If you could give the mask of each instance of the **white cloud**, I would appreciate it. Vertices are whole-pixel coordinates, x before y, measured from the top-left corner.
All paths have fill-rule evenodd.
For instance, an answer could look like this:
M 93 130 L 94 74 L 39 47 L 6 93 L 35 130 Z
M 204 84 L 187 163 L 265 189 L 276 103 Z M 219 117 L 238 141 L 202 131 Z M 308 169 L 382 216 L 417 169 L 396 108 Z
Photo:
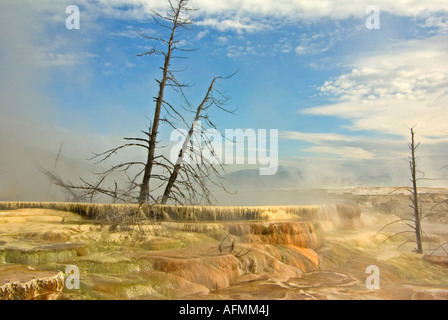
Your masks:
M 352 16 L 357 17 L 364 17 L 366 7 L 373 3 L 369 0 L 352 1 L 346 0 L 325 0 L 319 1 L 307 0 L 303 1 L 283 0 L 232 0 L 222 1 L 194 0 L 192 3 L 198 8 L 210 15 L 265 17 L 289 18 L 294 19 L 316 19 L 325 18 L 344 19 Z M 379 7 L 381 11 L 402 16 L 414 17 L 422 13 L 438 11 L 444 10 L 448 12 L 448 3 L 443 0 L 422 1 L 416 0 L 409 1 L 405 0 L 394 1 L 378 0 L 374 4 Z
M 303 149 L 303 151 L 312 153 L 323 154 L 332 154 L 347 159 L 370 159 L 374 158 L 374 154 L 363 149 L 358 147 L 343 147 L 321 146 L 313 146 Z
M 445 33 L 448 32 L 448 17 L 446 16 L 439 16 L 437 17 L 428 17 L 430 18 L 426 19 L 425 24 L 426 27 L 435 27 L 439 29 L 439 33 L 440 31 Z
M 260 49 L 258 45 L 257 47 L 252 46 L 250 42 L 247 42 L 245 46 L 241 45 L 237 46 L 238 45 L 230 45 L 227 47 L 227 51 L 226 55 L 231 58 L 237 58 L 242 56 L 253 55 L 257 54 L 260 51 L 256 49 Z
M 299 44 L 295 49 L 295 53 L 302 55 L 311 55 L 323 53 L 327 51 L 334 46 L 340 37 L 339 36 L 340 31 L 336 30 L 325 34 L 321 33 L 317 33 L 310 35 L 305 33 L 300 36 Z
M 220 44 L 227 44 L 229 40 L 229 38 L 224 36 L 221 36 L 217 37 L 216 41 Z
M 361 18 L 366 17 L 365 9 L 372 4 L 370 0 L 325 0 L 319 1 L 307 0 L 303 1 L 287 0 L 230 0 L 224 1 L 192 0 L 189 5 L 200 10 L 192 12 L 199 25 L 215 28 L 220 31 L 249 32 L 262 31 L 274 24 L 282 23 L 313 22 L 323 19 L 328 20 L 340 20 L 352 17 Z M 168 7 L 166 0 L 100 0 L 96 1 L 80 0 L 75 3 L 81 8 L 81 28 L 85 27 L 86 23 L 93 24 L 101 17 L 108 17 L 121 20 L 133 20 L 138 21 L 149 20 L 153 10 L 163 13 Z M 444 0 L 431 0 L 427 1 L 413 0 L 401 0 L 392 2 L 388 0 L 378 0 L 374 3 L 383 12 L 387 12 L 394 15 L 414 18 L 419 17 L 427 20 L 423 26 L 430 27 L 435 27 L 446 30 L 447 21 L 448 3 Z M 19 3 L 31 8 L 38 15 L 45 16 L 46 20 L 55 24 L 63 24 L 67 16 L 65 12 L 66 4 L 57 0 L 43 0 L 37 3 L 31 0 L 24 0 Z M 135 33 L 128 29 L 117 32 L 117 35 L 135 37 Z M 2 2 L 9 6 L 16 1 L 3 0 Z
M 295 131 L 285 131 L 280 133 L 280 138 L 288 140 L 295 140 L 313 144 L 313 146 L 302 149 L 302 151 L 323 154 L 337 155 L 341 158 L 350 159 L 388 159 L 400 157 L 406 157 L 406 140 L 402 139 L 390 139 L 375 137 L 370 137 L 359 135 L 348 135 L 332 133 L 310 133 Z
M 202 30 L 204 31 L 200 31 L 197 36 L 196 39 L 197 40 L 199 41 L 200 40 L 206 36 L 209 32 L 209 30 Z
M 215 19 L 218 24 L 224 23 L 221 28 L 240 28 L 238 21 L 242 23 L 259 19 L 273 18 L 279 21 L 315 21 L 321 19 L 334 19 L 338 20 L 353 17 L 361 18 L 366 16 L 365 9 L 372 4 L 372 0 L 323 0 L 319 1 L 309 0 L 298 1 L 294 0 L 231 0 L 221 1 L 199 0 L 191 0 L 190 6 L 200 10 L 193 13 L 198 17 Z M 107 16 L 117 19 L 144 20 L 149 18 L 153 10 L 163 12 L 168 8 L 166 0 L 100 0 L 96 1 L 78 0 L 76 4 L 80 7 L 82 21 L 97 19 L 100 16 Z M 410 17 L 431 17 L 437 12 L 448 13 L 448 2 L 444 0 L 430 0 L 426 1 L 414 0 L 399 0 L 395 1 L 383 0 L 377 0 L 374 4 L 383 12 L 387 12 L 394 15 Z M 19 2 L 33 8 L 38 14 L 43 13 L 57 23 L 64 22 L 66 17 L 65 11 L 66 3 L 56 0 L 40 0 L 38 4 L 33 0 L 23 0 Z M 446 24 L 446 20 L 428 20 L 428 25 Z M 1 0 L 5 3 L 13 3 L 18 1 Z M 226 24 L 236 24 L 233 26 L 226 26 Z
M 332 133 L 309 133 L 294 131 L 286 131 L 281 133 L 281 137 L 285 139 L 304 141 L 315 143 L 319 143 L 325 141 L 353 141 L 354 137 L 350 136 Z
M 247 32 L 252 32 L 264 29 L 266 29 L 266 27 L 259 23 L 248 21 L 236 20 L 228 19 L 220 20 L 213 18 L 208 18 L 197 22 L 196 24 L 200 26 L 211 27 L 216 29 L 222 32 L 229 31 L 233 31 L 238 33 Z
M 292 50 L 292 44 L 290 39 L 288 38 L 283 37 L 278 40 L 277 43 L 274 44 L 274 48 L 279 51 L 283 53 L 290 53 Z
M 132 27 L 134 26 L 128 26 L 123 30 L 111 32 L 110 33 L 111 36 L 122 37 L 133 39 L 140 38 L 139 32 L 143 35 L 149 36 L 153 36 L 156 32 L 153 29 L 149 28 L 143 28 L 143 29 Z
M 331 116 L 350 120 L 349 130 L 364 130 L 408 136 L 409 127 L 417 125 L 420 132 L 424 137 L 442 137 L 448 135 L 448 123 L 440 119 L 448 119 L 448 53 L 448 39 L 442 35 L 431 39 L 406 41 L 399 43 L 388 48 L 386 53 L 357 58 L 350 65 L 352 71 L 326 81 L 320 88 L 321 93 L 334 99 L 336 103 L 302 110 L 301 113 L 308 114 Z

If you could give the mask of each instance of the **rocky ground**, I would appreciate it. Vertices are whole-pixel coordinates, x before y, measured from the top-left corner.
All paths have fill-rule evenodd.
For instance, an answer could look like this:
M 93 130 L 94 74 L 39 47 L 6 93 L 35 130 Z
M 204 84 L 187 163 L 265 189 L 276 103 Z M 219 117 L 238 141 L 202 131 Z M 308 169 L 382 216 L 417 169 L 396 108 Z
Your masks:
M 327 193 L 348 204 L 361 206 L 361 211 L 348 206 L 320 206 L 297 211 L 271 207 L 256 220 L 196 221 L 180 221 L 175 219 L 143 220 L 129 228 L 122 225 L 112 225 L 70 212 L 38 208 L 24 208 L 0 211 L 0 299 L 263 299 L 448 299 L 448 270 L 442 249 L 431 255 L 439 257 L 430 261 L 412 251 L 414 245 L 410 242 L 398 247 L 409 239 L 403 234 L 383 243 L 387 236 L 406 227 L 394 225 L 383 233 L 377 233 L 380 227 L 405 214 L 406 194 L 398 195 L 384 202 L 384 191 L 342 190 Z M 439 242 L 447 241 L 446 215 L 442 214 L 428 219 L 425 252 L 427 256 Z M 380 271 L 380 289 L 366 289 L 366 267 L 376 265 Z M 67 282 L 71 274 L 67 273 L 69 265 L 79 269 L 79 288 L 70 288 Z M 428 207 L 447 199 L 446 193 L 438 192 L 426 196 Z

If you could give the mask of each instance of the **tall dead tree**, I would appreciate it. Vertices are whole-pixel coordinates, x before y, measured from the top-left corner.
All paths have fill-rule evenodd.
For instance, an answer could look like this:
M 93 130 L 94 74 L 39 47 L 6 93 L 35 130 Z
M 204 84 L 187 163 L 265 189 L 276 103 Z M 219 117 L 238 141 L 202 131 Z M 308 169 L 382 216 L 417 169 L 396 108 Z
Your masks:
M 165 51 L 159 51 L 154 47 L 149 51 L 139 56 L 158 54 L 164 56 L 164 63 L 162 69 L 162 76 L 161 80 L 156 80 L 159 85 L 158 95 L 155 99 L 155 108 L 152 126 L 149 136 L 147 157 L 142 182 L 140 188 L 139 203 L 144 203 L 149 200 L 150 180 L 155 158 L 155 150 L 160 120 L 160 116 L 163 104 L 167 104 L 164 99 L 165 89 L 167 85 L 181 87 L 182 85 L 178 82 L 170 69 L 170 65 L 173 53 L 177 50 L 185 51 L 177 46 L 179 41 L 175 39 L 176 33 L 180 28 L 187 28 L 192 23 L 188 16 L 188 12 L 193 10 L 187 7 L 187 0 L 178 0 L 177 4 L 173 4 L 171 0 L 169 0 L 170 10 L 165 16 L 154 11 L 154 20 L 161 26 L 170 30 L 168 39 L 162 37 L 156 38 L 142 35 L 144 38 L 160 42 L 167 47 Z M 168 104 L 169 107 L 175 110 Z
M 422 237 L 421 218 L 421 214 L 418 201 L 418 196 L 417 181 L 418 179 L 416 175 L 417 173 L 417 166 L 416 162 L 415 153 L 420 143 L 415 144 L 414 137 L 414 131 L 411 127 L 411 143 L 408 145 L 411 151 L 410 162 L 409 160 L 410 165 L 412 188 L 412 206 L 414 213 L 415 230 L 417 246 L 417 253 L 423 253 L 422 244 Z
M 415 233 L 415 241 L 417 245 L 416 252 L 419 253 L 423 253 L 422 241 L 423 239 L 422 235 L 423 235 L 421 224 L 422 219 L 430 215 L 422 216 L 421 207 L 419 206 L 418 195 L 418 191 L 417 182 L 420 178 L 417 177 L 417 173 L 422 171 L 417 170 L 416 155 L 416 151 L 421 142 L 415 143 L 415 133 L 413 128 L 411 128 L 411 142 L 408 144 L 411 154 L 409 158 L 409 165 L 411 177 L 410 180 L 412 184 L 412 188 L 405 188 L 410 191 L 411 195 L 409 197 L 412 203 L 410 206 L 413 210 L 414 217 L 411 219 L 405 218 L 401 218 L 392 222 L 387 224 L 380 229 L 377 233 L 379 233 L 387 227 L 395 223 L 404 222 L 412 230 L 405 230 L 394 234 L 388 237 L 384 240 L 377 246 L 379 246 L 386 241 L 392 238 L 401 234 L 408 233 Z M 406 241 L 399 246 L 404 244 L 412 241 Z

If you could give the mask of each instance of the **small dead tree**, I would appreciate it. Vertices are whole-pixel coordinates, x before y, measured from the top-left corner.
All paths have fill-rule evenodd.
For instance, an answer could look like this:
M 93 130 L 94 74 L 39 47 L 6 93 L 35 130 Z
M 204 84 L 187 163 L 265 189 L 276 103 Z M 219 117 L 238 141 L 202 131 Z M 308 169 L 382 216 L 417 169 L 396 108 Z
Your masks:
M 415 226 L 414 228 L 416 236 L 417 248 L 416 253 L 423 253 L 422 244 L 422 239 L 421 216 L 421 212 L 418 201 L 418 196 L 417 181 L 418 179 L 416 175 L 417 173 L 417 167 L 415 155 L 415 152 L 420 144 L 420 141 L 415 145 L 414 135 L 414 131 L 411 127 L 411 143 L 408 145 L 411 151 L 410 164 L 411 177 L 412 187 L 412 196 L 411 194 L 412 200 L 412 207 L 414 211 L 414 222 Z
M 225 240 L 229 237 L 230 233 L 229 231 L 218 246 L 218 249 L 221 254 L 222 254 L 224 249 L 229 249 L 229 253 L 231 253 L 236 257 L 238 258 L 244 256 L 248 254 L 254 250 L 254 248 L 253 246 L 248 249 L 244 250 L 245 249 L 241 249 L 237 252 L 235 252 L 236 246 L 235 239 L 233 238 L 230 243 L 229 245 L 224 245 Z
M 421 208 L 418 201 L 418 192 L 417 181 L 421 179 L 417 177 L 417 173 L 423 173 L 417 169 L 416 156 L 416 151 L 421 142 L 415 143 L 415 133 L 413 128 L 411 128 L 411 141 L 408 145 L 411 152 L 409 159 L 409 165 L 411 176 L 410 180 L 412 184 L 412 188 L 405 188 L 410 191 L 411 195 L 409 197 L 412 203 L 410 206 L 413 210 L 414 216 L 412 219 L 407 219 L 401 218 L 385 225 L 377 233 L 377 234 L 389 226 L 396 223 L 403 222 L 413 230 L 405 230 L 394 234 L 388 237 L 384 240 L 377 246 L 379 246 L 388 240 L 392 238 L 401 234 L 408 233 L 415 233 L 415 241 L 417 245 L 416 253 L 423 253 L 422 241 L 423 237 L 423 233 L 421 225 L 422 215 Z M 412 241 L 406 241 L 400 245 L 400 247 L 406 243 L 410 242 Z

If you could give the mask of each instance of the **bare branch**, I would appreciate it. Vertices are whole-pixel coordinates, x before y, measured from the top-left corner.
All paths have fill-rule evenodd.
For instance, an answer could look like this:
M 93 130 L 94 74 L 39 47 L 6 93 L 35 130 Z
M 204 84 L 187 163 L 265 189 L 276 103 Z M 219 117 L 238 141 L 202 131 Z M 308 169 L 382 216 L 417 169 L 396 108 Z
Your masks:
M 404 233 L 412 233 L 415 231 L 411 231 L 407 230 L 406 231 L 402 231 L 394 234 L 388 237 L 378 244 L 377 248 L 386 241 L 394 237 Z
M 388 223 L 381 228 L 375 235 L 379 234 L 379 233 L 387 227 L 391 225 L 399 222 L 408 221 L 414 222 L 414 220 L 410 219 L 399 219 L 397 220 L 396 220 L 392 222 Z

